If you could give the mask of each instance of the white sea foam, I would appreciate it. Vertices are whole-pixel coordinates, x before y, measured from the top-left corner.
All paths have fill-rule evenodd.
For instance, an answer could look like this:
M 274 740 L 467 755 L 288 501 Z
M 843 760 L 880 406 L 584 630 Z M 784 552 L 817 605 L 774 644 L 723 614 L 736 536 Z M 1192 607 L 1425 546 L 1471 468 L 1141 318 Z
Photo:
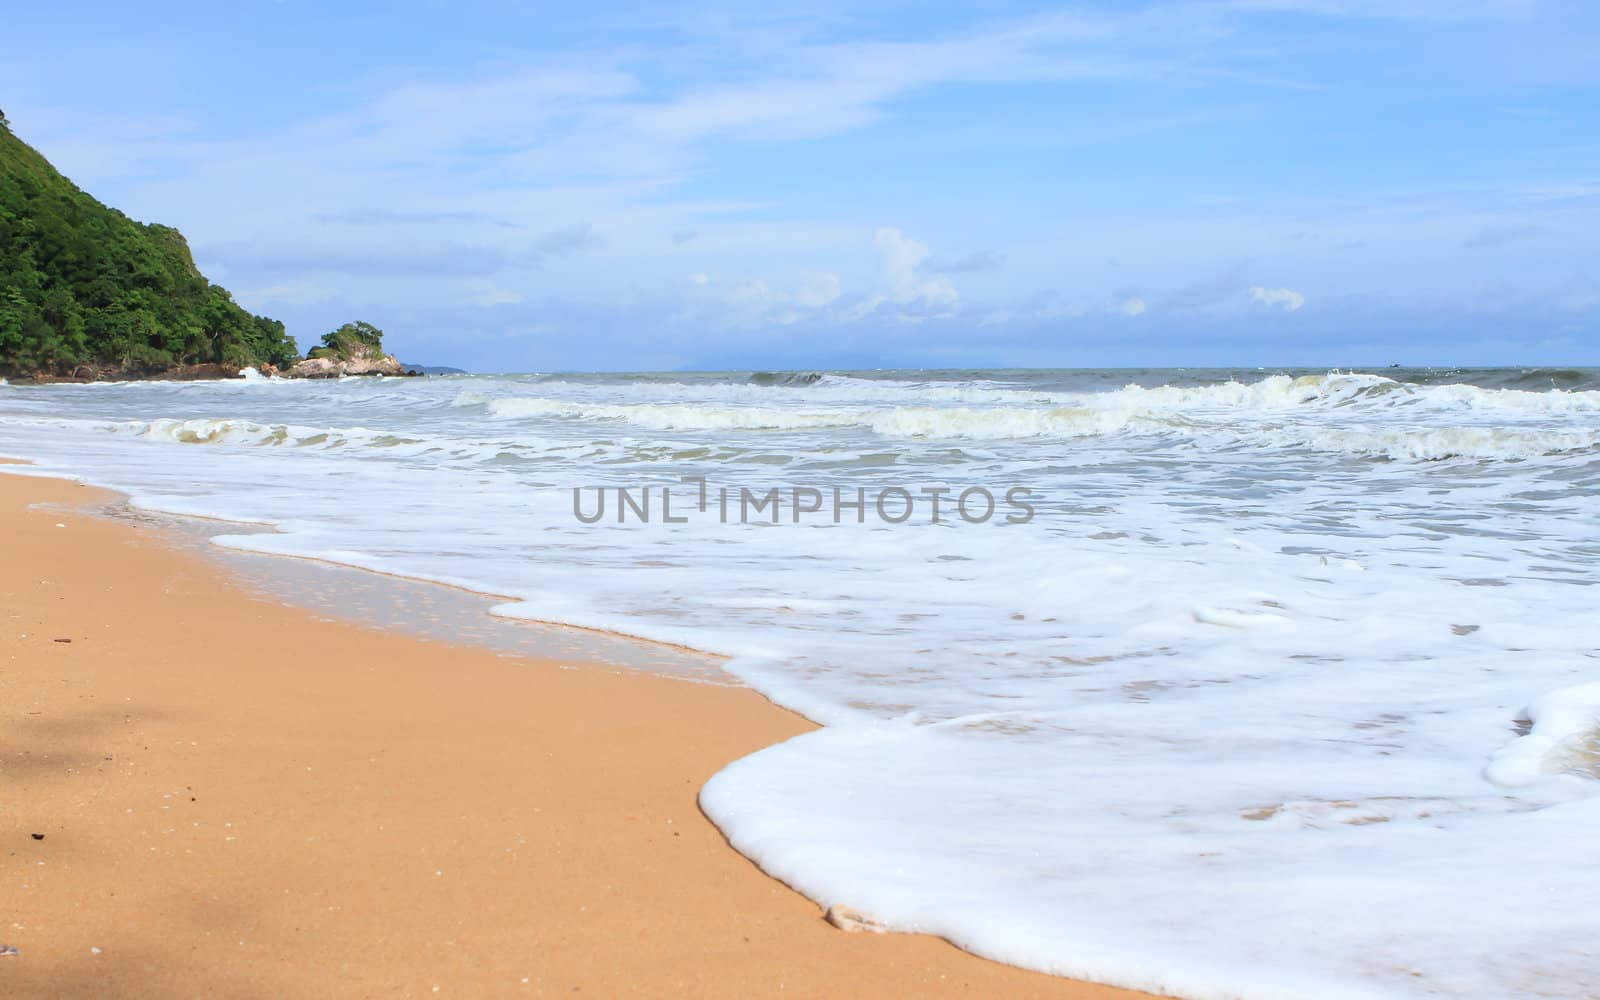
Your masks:
M 1522 712 L 1529 731 L 1496 753 L 1486 772 L 1490 780 L 1510 788 L 1527 786 L 1554 776 L 1592 780 L 1600 777 L 1600 682 L 1576 685 L 1546 694 Z
M 508 596 L 496 613 L 609 629 L 724 652 L 750 684 L 826 726 L 729 766 L 703 790 L 705 809 L 743 852 L 821 902 L 845 902 L 1004 961 L 1194 997 L 1595 996 L 1600 881 L 1591 876 L 1600 667 L 1600 394 L 1433 384 L 1359 372 L 1233 380 L 1183 373 L 1136 383 L 997 372 L 965 381 L 824 375 L 805 384 L 757 385 L 730 379 L 478 378 L 447 381 L 11 387 L 0 401 L 0 451 L 129 491 L 142 506 L 275 524 L 278 532 L 225 538 L 229 546 L 331 559 Z M 1040 495 L 1033 523 L 724 523 L 579 524 L 572 515 L 571 487 L 673 485 L 694 474 L 731 486 L 1032 486 Z
M 1126 427 L 1132 416 L 1109 411 L 1059 407 L 1031 409 L 1001 408 L 981 409 L 925 406 L 867 409 L 842 407 L 833 409 L 813 408 L 724 407 L 686 404 L 598 404 L 534 398 L 489 399 L 485 404 L 494 417 L 513 419 L 557 417 L 596 420 L 615 420 L 654 430 L 711 431 L 724 430 L 824 430 L 832 428 L 865 428 L 890 437 L 927 437 L 997 439 L 1113 433 Z

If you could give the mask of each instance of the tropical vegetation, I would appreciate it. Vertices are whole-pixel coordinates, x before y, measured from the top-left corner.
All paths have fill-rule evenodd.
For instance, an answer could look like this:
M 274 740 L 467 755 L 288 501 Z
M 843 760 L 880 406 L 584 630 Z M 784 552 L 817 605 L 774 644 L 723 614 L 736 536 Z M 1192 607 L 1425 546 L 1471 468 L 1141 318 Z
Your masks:
M 138 222 L 83 192 L 17 136 L 0 112 L 0 375 L 71 374 L 86 368 L 148 374 L 184 365 L 284 365 L 297 357 L 297 348 L 280 321 L 253 315 L 236 304 L 228 291 L 200 274 L 184 236 L 172 227 Z

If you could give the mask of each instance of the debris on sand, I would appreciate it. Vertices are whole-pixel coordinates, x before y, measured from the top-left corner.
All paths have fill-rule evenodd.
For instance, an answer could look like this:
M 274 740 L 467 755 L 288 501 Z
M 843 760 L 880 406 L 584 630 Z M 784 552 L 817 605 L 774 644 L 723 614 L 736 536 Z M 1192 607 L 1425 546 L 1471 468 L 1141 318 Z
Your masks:
M 885 933 L 888 928 L 879 920 L 851 907 L 839 903 L 828 908 L 824 918 L 828 923 L 839 929 L 848 933 Z

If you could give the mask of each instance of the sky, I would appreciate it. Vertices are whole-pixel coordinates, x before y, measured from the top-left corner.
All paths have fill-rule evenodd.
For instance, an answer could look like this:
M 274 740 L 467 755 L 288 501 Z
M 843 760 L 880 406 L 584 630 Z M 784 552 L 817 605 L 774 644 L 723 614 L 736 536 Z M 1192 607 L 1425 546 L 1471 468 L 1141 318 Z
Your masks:
M 737 5 L 440 2 L 171 4 L 91 1 L 8 10 L 0 27 L 0 104 L 16 131 L 89 192 L 136 218 L 180 227 L 204 272 L 250 310 L 282 319 L 304 349 L 345 320 L 373 321 L 402 360 L 488 371 L 1442 364 L 1600 364 L 1600 5 L 1583 0 L 1160 0 L 1144 3 L 770 3 Z

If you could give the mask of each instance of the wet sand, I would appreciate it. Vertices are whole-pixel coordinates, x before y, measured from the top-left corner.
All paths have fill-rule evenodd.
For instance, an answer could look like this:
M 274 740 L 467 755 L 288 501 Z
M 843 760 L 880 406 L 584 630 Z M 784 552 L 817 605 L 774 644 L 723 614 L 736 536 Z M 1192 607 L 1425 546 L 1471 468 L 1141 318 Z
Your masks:
M 845 935 L 822 922 L 820 909 L 731 850 L 695 804 L 700 784 L 731 760 L 811 728 L 750 690 L 463 646 L 329 620 L 246 589 L 217 565 L 145 528 L 64 510 L 109 500 L 107 493 L 55 480 L 0 474 L 0 859 L 0 942 L 22 952 L 0 960 L 0 994 L 15 996 L 767 996 L 1017 996 L 1105 998 L 1141 995 L 1009 969 L 923 935 Z

